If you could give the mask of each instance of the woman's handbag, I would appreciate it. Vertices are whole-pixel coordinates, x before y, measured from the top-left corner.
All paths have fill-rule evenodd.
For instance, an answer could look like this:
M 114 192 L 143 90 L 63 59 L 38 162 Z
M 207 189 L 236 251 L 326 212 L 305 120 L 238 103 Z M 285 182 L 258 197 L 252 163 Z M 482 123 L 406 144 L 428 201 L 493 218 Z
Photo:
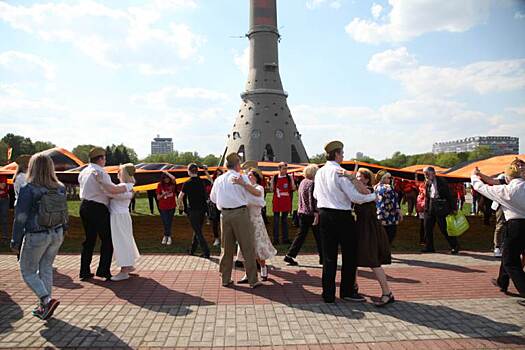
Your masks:
M 446 217 L 447 227 L 447 232 L 449 236 L 459 236 L 461 235 L 469 229 L 469 225 L 468 221 L 464 215 L 462 213 L 458 212 L 458 213 L 454 215 L 454 214 L 449 215 Z

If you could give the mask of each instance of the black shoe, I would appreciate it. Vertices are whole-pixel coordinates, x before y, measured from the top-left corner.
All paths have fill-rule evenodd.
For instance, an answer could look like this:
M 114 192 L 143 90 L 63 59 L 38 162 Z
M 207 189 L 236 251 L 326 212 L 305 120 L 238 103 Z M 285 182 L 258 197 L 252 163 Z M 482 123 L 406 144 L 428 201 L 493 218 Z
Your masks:
M 335 298 L 323 298 L 324 302 L 327 303 L 335 303 Z
M 248 284 L 249 282 L 248 278 L 246 276 L 244 277 L 236 283 L 239 284 Z
M 454 255 L 458 255 L 459 253 L 459 249 L 457 248 L 452 248 L 451 250 L 451 254 Z
M 508 287 L 509 286 L 505 287 L 504 287 L 500 285 L 499 284 L 496 278 L 492 278 L 491 281 L 491 282 L 495 287 L 499 288 L 500 291 L 504 293 L 507 293 Z
M 208 259 L 210 259 L 210 255 L 208 254 L 201 254 L 200 257 L 206 259 L 210 260 Z
M 319 265 L 323 265 L 323 259 L 321 258 L 319 258 Z
M 195 252 L 193 250 L 189 249 L 188 250 L 188 255 L 193 256 L 195 255 Z
M 85 281 L 90 279 L 94 277 L 94 274 L 92 273 L 88 273 L 90 274 L 80 274 L 80 276 L 79 276 L 81 281 Z
M 104 279 L 107 281 L 110 281 L 112 276 L 111 274 L 98 274 L 97 272 L 96 276 Z
M 234 264 L 236 266 L 234 267 L 243 268 L 244 266 L 244 265 L 242 261 L 240 261 L 236 260 Z
M 383 294 L 380 300 L 380 301 L 374 303 L 375 306 L 378 307 L 382 307 L 386 306 L 386 305 L 394 302 L 395 300 L 395 299 L 392 293 L 388 293 L 390 294 Z M 384 301 L 383 297 L 387 297 L 386 301 L 385 299 Z
M 348 296 L 342 296 L 341 299 L 354 302 L 364 302 L 367 300 L 360 294 L 355 292 Z
M 421 251 L 421 253 L 435 253 L 435 250 L 433 249 L 423 248 Z
M 295 259 L 287 255 L 286 255 L 283 260 L 291 266 L 297 266 L 298 264 L 296 260 L 295 262 Z
M 51 299 L 48 304 L 46 304 L 43 308 L 42 319 L 45 320 L 51 318 L 54 312 L 59 305 L 60 303 L 59 301 L 55 299 Z

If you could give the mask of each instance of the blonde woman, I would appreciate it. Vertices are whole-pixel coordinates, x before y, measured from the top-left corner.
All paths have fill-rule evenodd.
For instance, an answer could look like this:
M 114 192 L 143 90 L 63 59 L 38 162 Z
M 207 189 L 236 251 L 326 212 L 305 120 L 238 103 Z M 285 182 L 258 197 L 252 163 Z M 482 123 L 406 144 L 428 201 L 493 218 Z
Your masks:
M 129 163 L 120 166 L 118 176 L 120 182 L 117 186 L 126 188 L 126 192 L 118 194 L 113 194 L 109 195 L 111 198 L 109 207 L 110 213 L 110 221 L 112 237 L 112 241 L 114 249 L 114 256 L 117 266 L 121 267 L 121 271 L 110 279 L 113 281 L 121 281 L 129 278 L 129 273 L 135 270 L 134 266 L 140 255 L 133 236 L 133 230 L 131 216 L 129 212 L 129 205 L 133 195 L 133 191 L 135 168 L 133 164 Z M 101 180 L 101 177 L 97 176 L 97 182 L 100 178 L 100 183 L 104 188 L 104 184 Z
M 67 229 L 67 200 L 65 186 L 58 181 L 54 169 L 54 165 L 50 157 L 41 153 L 37 153 L 30 158 L 26 180 L 27 184 L 20 189 L 15 215 L 11 245 L 11 249 L 20 254 L 20 267 L 22 276 L 25 282 L 39 299 L 39 304 L 31 314 L 43 320 L 50 318 L 59 304 L 58 300 L 52 298 L 53 274 L 53 263 L 63 241 L 64 233 Z

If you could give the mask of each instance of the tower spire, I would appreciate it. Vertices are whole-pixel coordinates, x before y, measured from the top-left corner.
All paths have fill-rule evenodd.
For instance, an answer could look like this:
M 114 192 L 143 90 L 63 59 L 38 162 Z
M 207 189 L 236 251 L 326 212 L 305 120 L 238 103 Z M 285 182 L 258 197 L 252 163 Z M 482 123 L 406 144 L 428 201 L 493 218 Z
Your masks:
M 278 44 L 280 36 L 277 27 L 277 19 L 276 0 L 250 0 L 250 26 L 249 31 L 246 35 L 249 40 L 249 70 L 245 90 L 241 95 L 242 101 L 232 131 L 228 136 L 227 145 L 223 157 L 232 152 L 238 153 L 243 160 L 299 162 L 308 162 L 308 158 L 299 133 L 294 122 L 286 101 L 287 95 L 283 88 L 279 72 L 278 49 Z

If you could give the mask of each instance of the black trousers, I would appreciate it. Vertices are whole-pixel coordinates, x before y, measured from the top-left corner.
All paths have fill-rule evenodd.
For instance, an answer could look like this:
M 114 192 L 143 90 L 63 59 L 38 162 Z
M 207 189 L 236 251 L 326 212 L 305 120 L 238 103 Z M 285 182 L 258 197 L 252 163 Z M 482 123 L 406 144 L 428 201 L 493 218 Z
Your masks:
M 311 227 L 313 232 L 316 243 L 318 253 L 321 261 L 322 261 L 322 246 L 321 239 L 319 231 L 319 225 L 313 225 L 314 219 L 315 219 L 314 215 L 297 214 L 299 215 L 299 226 L 300 228 L 298 234 L 295 238 L 287 253 L 288 256 L 295 258 L 298 254 L 305 240 L 309 230 Z
M 505 232 L 504 233 L 502 257 L 498 279 L 499 286 L 506 289 L 509 285 L 509 281 L 511 279 L 521 296 L 525 297 L 525 273 L 521 264 L 521 256 L 525 251 L 525 219 L 507 220 Z
M 390 244 L 392 244 L 393 240 L 394 240 L 397 233 L 397 225 L 393 224 L 395 225 L 387 225 L 383 226 L 387 234 L 389 241 Z
M 325 301 L 334 301 L 336 292 L 336 278 L 338 249 L 341 245 L 342 261 L 340 291 L 340 297 L 350 296 L 354 291 L 355 280 L 357 267 L 356 252 L 357 254 L 357 245 L 356 226 L 355 221 L 350 211 L 329 209 L 320 209 L 320 232 L 322 244 L 323 260 L 322 284 L 323 288 L 322 296 Z
M 205 216 L 205 211 L 199 210 L 190 210 L 188 214 L 188 218 L 192 227 L 193 231 L 193 235 L 191 247 L 191 252 L 194 253 L 199 245 L 200 246 L 205 257 L 210 255 L 209 247 L 203 235 L 202 229 L 203 227 Z
M 449 236 L 447 231 L 446 216 L 437 216 L 432 213 L 425 213 L 424 221 L 425 231 L 425 244 L 427 250 L 434 250 L 434 241 L 433 232 L 436 222 L 441 232 L 450 245 L 451 249 L 458 249 L 458 242 L 456 237 Z
M 90 275 L 90 269 L 94 248 L 96 244 L 97 234 L 101 241 L 100 258 L 96 276 L 107 277 L 111 276 L 110 269 L 112 259 L 113 251 L 110 222 L 110 216 L 108 208 L 103 204 L 92 201 L 82 200 L 80 207 L 80 216 L 85 233 L 85 240 L 82 245 L 81 258 L 80 277 Z

